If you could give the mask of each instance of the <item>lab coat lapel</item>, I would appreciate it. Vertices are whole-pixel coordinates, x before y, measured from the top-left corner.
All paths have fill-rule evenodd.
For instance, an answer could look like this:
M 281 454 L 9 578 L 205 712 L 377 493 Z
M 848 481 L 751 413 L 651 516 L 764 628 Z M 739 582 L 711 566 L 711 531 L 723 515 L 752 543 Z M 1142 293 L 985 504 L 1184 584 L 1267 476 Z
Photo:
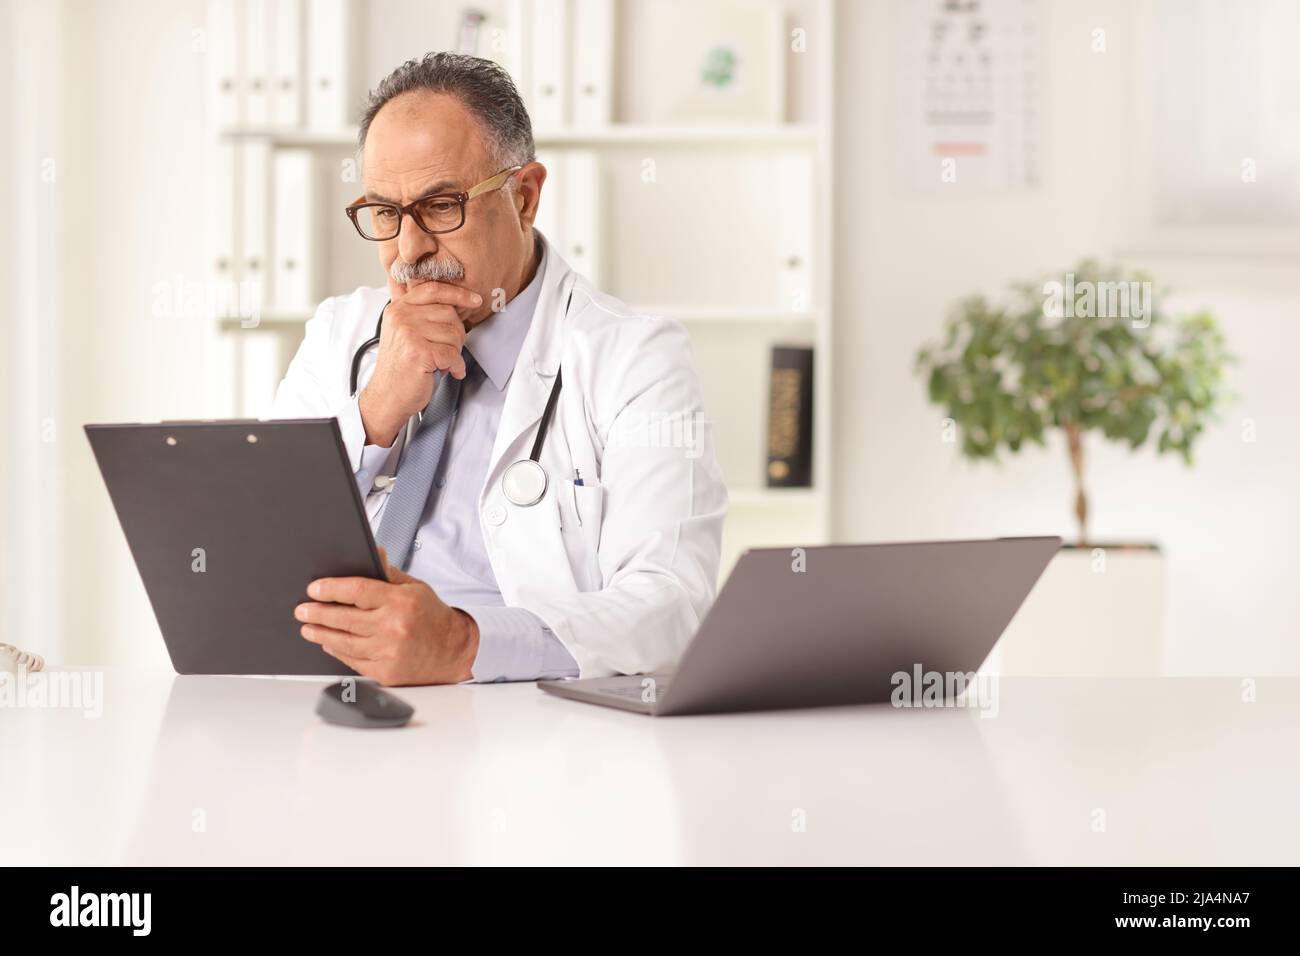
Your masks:
M 499 481 L 504 468 L 531 451 L 532 431 L 540 420 L 560 363 L 561 325 L 565 304 L 574 276 L 570 267 L 548 243 L 547 265 L 535 312 L 512 373 L 492 450 L 485 491 Z M 521 451 L 521 438 L 526 438 Z

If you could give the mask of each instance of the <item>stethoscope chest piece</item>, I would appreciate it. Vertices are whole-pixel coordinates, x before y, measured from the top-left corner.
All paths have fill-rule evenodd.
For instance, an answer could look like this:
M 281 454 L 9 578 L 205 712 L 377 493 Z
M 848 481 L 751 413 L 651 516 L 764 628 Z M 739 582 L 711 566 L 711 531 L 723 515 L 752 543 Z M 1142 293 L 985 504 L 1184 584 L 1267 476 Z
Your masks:
M 515 506 L 526 507 L 535 505 L 544 497 L 548 483 L 548 478 L 545 470 L 539 462 L 530 458 L 515 461 L 507 468 L 502 477 L 502 489 L 507 500 Z

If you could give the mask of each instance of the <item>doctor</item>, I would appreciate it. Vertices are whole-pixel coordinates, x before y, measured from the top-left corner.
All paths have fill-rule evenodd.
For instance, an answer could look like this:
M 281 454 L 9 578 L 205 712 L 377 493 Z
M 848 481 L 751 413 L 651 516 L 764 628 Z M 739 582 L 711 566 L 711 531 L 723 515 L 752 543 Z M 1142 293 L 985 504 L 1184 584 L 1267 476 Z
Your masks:
M 536 160 L 529 117 L 508 74 L 489 60 L 442 52 L 403 64 L 373 90 L 360 127 L 365 194 L 346 210 L 361 239 L 373 242 L 388 283 L 328 299 L 320 305 L 276 395 L 276 418 L 336 416 L 377 542 L 385 549 L 388 581 L 346 577 L 316 580 L 295 612 L 304 638 L 361 673 L 391 685 L 631 674 L 671 669 L 714 599 L 726 496 L 684 330 L 677 322 L 635 313 L 573 272 L 533 226 L 547 172 Z

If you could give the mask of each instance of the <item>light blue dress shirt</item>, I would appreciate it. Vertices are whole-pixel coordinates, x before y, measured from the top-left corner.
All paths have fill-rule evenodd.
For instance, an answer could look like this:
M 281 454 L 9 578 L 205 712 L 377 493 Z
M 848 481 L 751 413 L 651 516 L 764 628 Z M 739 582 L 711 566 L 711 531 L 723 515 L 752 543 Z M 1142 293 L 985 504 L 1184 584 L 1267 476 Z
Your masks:
M 541 242 L 542 257 L 531 283 L 501 310 L 467 332 L 466 346 L 479 366 L 463 383 L 459 411 L 454 419 L 412 549 L 408 573 L 428 583 L 445 603 L 469 613 L 478 623 L 480 642 L 472 673 L 475 681 L 485 682 L 578 676 L 579 670 L 573 657 L 541 619 L 527 609 L 505 607 L 483 540 L 478 505 L 512 373 L 539 298 L 548 252 Z M 378 528 L 387 494 L 374 492 L 376 477 L 400 473 L 400 452 L 417 423 L 414 418 L 389 448 L 367 444 L 356 476 L 372 528 Z

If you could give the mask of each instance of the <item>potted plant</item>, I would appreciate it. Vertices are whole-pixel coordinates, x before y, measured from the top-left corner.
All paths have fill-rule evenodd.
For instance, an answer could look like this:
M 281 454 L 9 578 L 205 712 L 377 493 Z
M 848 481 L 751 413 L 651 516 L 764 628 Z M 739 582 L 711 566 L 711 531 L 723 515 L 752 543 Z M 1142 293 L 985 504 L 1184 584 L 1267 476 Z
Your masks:
M 963 456 L 975 460 L 995 460 L 1028 444 L 1044 445 L 1051 431 L 1061 432 L 1074 482 L 1073 510 L 1078 530 L 1077 551 L 1089 560 L 1091 573 L 1107 570 L 1107 550 L 1089 542 L 1085 438 L 1091 433 L 1136 449 L 1152 444 L 1158 454 L 1177 454 L 1190 466 L 1196 441 L 1226 402 L 1225 369 L 1232 360 L 1215 319 L 1205 311 L 1175 318 L 1160 308 L 1149 276 L 1086 260 L 1070 272 L 1035 283 L 1016 284 L 1005 304 L 995 304 L 978 295 L 962 300 L 949 315 L 942 340 L 923 347 L 916 356 L 917 370 L 926 378 L 929 400 L 942 408 Z M 1087 611 L 1108 603 L 1096 596 L 1077 598 Z M 1151 620 L 1127 608 L 1130 621 Z M 1035 593 L 1051 589 L 1047 574 Z

